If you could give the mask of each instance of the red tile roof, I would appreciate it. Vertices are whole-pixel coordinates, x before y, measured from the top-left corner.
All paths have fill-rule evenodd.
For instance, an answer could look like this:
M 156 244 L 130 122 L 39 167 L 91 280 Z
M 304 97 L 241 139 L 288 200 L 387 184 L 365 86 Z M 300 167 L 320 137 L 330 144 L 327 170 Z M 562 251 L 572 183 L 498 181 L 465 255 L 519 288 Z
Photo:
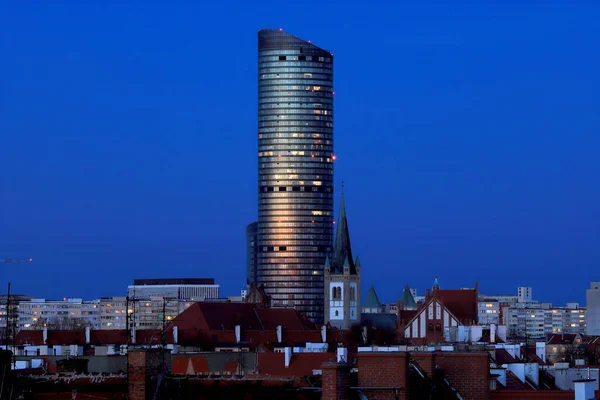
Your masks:
M 285 355 L 282 353 L 258 353 L 258 373 L 260 376 L 293 377 L 313 376 L 313 370 L 321 369 L 323 363 L 336 360 L 336 355 L 333 353 L 297 353 L 293 354 L 289 366 L 285 368 Z
M 128 336 L 126 331 L 122 330 L 92 330 L 90 333 L 90 344 L 95 345 L 116 344 L 126 344 Z
M 192 356 L 175 356 L 172 363 L 172 374 L 186 375 L 203 374 L 209 373 L 209 369 L 207 360 L 205 356 L 197 355 Z
M 523 382 L 512 372 L 510 370 L 506 370 L 506 385 L 503 389 L 510 390 L 534 390 L 530 385 Z
M 275 330 L 278 325 L 282 325 L 284 330 L 295 330 L 316 329 L 315 325 L 301 316 L 295 309 L 289 308 L 256 308 L 255 313 L 260 320 L 264 330 Z
M 436 290 L 433 295 L 442 301 L 444 306 L 465 325 L 470 325 L 477 320 L 477 291 L 474 289 L 469 289 L 465 290 Z
M 496 364 L 499 365 L 514 363 L 516 363 L 518 360 L 508 353 L 505 349 L 501 348 L 496 348 L 495 351 L 494 359 Z
M 243 330 L 258 329 L 262 328 L 260 321 L 254 310 L 257 306 L 253 304 L 243 303 L 221 303 L 199 302 L 192 305 L 180 314 L 173 320 L 173 324 L 183 329 L 197 328 L 201 330 L 233 330 L 236 325 L 240 325 Z
M 19 345 L 29 344 L 32 345 L 43 345 L 43 335 L 42 331 L 32 330 L 20 330 L 17 334 L 15 340 L 16 344 Z

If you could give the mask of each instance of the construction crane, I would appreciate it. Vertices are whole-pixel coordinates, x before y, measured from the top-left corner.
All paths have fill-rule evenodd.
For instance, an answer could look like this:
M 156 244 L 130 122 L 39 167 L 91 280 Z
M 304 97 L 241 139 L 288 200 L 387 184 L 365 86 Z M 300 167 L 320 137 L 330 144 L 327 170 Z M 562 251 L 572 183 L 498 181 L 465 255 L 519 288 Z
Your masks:
M 5 259 L 0 259 L 0 263 L 30 263 L 33 261 L 32 258 L 24 259 L 19 259 L 3 258 Z

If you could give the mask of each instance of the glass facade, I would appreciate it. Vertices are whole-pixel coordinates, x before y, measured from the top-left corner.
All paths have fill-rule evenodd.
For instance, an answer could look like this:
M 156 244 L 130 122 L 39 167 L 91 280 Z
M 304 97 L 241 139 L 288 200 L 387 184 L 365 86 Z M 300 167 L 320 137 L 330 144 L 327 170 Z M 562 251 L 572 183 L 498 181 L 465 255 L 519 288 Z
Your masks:
M 258 161 L 259 217 L 257 239 L 258 270 L 257 279 L 271 297 L 273 305 L 292 306 L 315 322 L 322 322 L 324 305 L 323 268 L 326 256 L 331 250 L 333 239 L 333 107 L 333 55 L 327 51 L 279 30 L 261 30 L 258 34 Z
M 246 230 L 247 254 L 247 282 L 248 287 L 254 283 L 255 285 L 257 282 L 257 239 L 258 223 L 254 222 L 247 226 Z

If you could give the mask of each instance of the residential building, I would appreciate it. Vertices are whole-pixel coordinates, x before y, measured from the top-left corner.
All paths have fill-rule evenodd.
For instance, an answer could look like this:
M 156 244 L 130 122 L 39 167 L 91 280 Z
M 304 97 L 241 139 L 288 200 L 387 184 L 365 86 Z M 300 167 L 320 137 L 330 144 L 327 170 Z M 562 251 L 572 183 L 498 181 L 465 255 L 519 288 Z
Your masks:
M 495 299 L 484 299 L 478 301 L 478 321 L 480 325 L 488 326 L 493 324 L 498 325 L 500 324 L 500 302 Z
M 586 290 L 586 305 L 587 331 L 586 331 L 588 335 L 600 335 L 600 282 L 592 282 L 589 289 Z
M 530 287 L 518 287 L 518 302 L 521 303 L 528 303 L 533 302 L 532 292 L 532 288 Z
M 253 222 L 246 227 L 246 264 L 247 274 L 246 285 L 249 286 L 253 283 L 257 283 L 257 265 L 258 259 L 257 244 L 258 222 Z
M 525 338 L 538 339 L 545 336 L 546 311 L 539 306 L 536 308 L 532 307 L 520 307 L 514 306 L 509 308 L 506 316 L 507 320 L 508 336 L 514 338 Z
M 554 307 L 547 303 L 538 304 L 534 303 L 525 304 L 519 303 L 508 309 L 508 325 L 509 337 L 516 338 L 541 338 L 548 334 L 579 334 L 585 332 L 586 324 L 586 312 L 585 308 L 580 308 L 577 303 L 569 303 L 569 307 Z
M 6 341 L 10 342 L 18 329 L 19 302 L 23 301 L 31 300 L 31 297 L 20 295 L 10 295 L 10 297 L 7 295 L 0 295 L 0 343 L 4 343 Z
M 126 296 L 120 296 L 122 297 L 101 298 L 99 303 L 100 325 L 100 330 L 126 329 L 127 323 L 127 308 L 129 304 Z
M 41 329 L 45 326 L 51 327 L 55 329 L 76 329 L 82 327 L 90 327 L 93 329 L 99 329 L 100 325 L 99 300 L 85 301 L 81 299 L 69 299 L 57 300 L 33 299 L 19 302 L 19 328 L 27 330 L 36 329 Z
M 180 300 L 188 300 L 193 298 L 199 301 L 206 299 L 215 299 L 219 298 L 219 285 L 216 285 L 213 278 L 171 278 L 167 279 L 138 279 L 134 280 L 134 284 L 128 287 L 128 295 L 130 299 L 145 299 L 153 297 L 161 297 Z
M 333 56 L 330 52 L 280 30 L 265 29 L 258 32 L 258 188 L 259 196 L 258 219 L 258 285 L 263 286 L 275 306 L 293 306 L 312 320 L 320 323 L 324 321 L 324 264 L 333 244 L 333 162 L 335 158 L 333 151 Z
M 324 265 L 325 313 L 325 324 L 329 323 L 334 327 L 341 329 L 349 329 L 354 324 L 360 322 L 360 262 L 358 256 L 353 260 L 343 189 L 342 194 L 335 241 L 331 260 L 327 257 Z
M 125 329 L 128 322 L 130 328 L 134 328 L 142 330 L 157 329 L 161 329 L 164 324 L 170 321 L 197 301 L 195 299 L 185 300 L 155 296 L 147 298 L 133 300 L 123 296 L 123 297 L 102 298 L 99 302 L 100 325 L 99 329 L 104 330 Z M 127 308 L 129 311 L 129 321 L 127 315 Z M 223 302 L 228 301 L 224 299 L 219 299 Z

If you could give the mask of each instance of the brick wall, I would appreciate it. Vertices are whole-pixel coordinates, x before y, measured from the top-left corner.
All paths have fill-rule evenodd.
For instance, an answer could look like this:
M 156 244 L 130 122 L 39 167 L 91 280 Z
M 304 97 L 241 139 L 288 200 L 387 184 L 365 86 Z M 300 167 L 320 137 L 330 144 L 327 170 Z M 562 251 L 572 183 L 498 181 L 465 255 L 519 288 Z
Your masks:
M 347 364 L 330 363 L 326 363 L 321 366 L 322 372 L 322 400 L 347 400 L 350 396 L 350 373 L 351 365 Z
M 435 369 L 436 363 L 435 359 L 436 359 L 436 352 L 428 352 L 426 353 L 411 353 L 410 358 L 417 363 L 424 373 L 425 372 L 429 377 L 433 377 Z
M 402 387 L 399 393 L 399 399 L 405 399 L 411 389 L 407 380 L 408 360 L 411 359 L 417 362 L 421 369 L 435 382 L 442 376 L 446 377 L 451 386 L 466 400 L 490 400 L 489 385 L 489 362 L 487 353 L 428 352 L 426 353 L 360 353 L 358 360 L 358 387 Z M 395 399 L 395 391 L 391 389 L 363 389 L 369 399 Z
M 162 355 L 160 350 L 156 349 L 130 349 L 128 352 L 128 360 L 129 400 L 143 400 L 152 399 L 154 392 L 154 387 L 153 383 L 160 373 L 160 369 L 162 360 Z
M 438 368 L 443 369 L 443 374 L 449 382 L 458 392 L 464 400 L 486 400 L 490 398 L 489 381 L 489 362 L 487 353 L 468 353 L 446 352 L 440 352 L 435 355 L 435 362 Z
M 408 360 L 408 355 L 405 353 L 360 353 L 358 360 L 358 386 L 365 389 L 361 389 L 370 400 L 394 400 L 397 398 L 400 400 L 406 400 L 406 383 Z M 398 392 L 398 397 L 396 397 L 396 390 L 392 389 L 366 389 L 369 388 L 383 388 L 385 387 L 401 387 Z

